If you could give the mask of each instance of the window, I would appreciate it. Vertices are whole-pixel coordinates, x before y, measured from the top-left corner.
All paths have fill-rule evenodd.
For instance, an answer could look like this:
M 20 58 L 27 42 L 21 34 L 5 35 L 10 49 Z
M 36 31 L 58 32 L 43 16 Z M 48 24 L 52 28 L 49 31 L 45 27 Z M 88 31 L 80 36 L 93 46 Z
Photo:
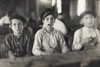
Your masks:
M 57 0 L 57 11 L 59 14 L 62 13 L 62 1 L 61 0 Z
M 84 11 L 85 11 L 86 4 L 86 0 L 78 0 L 78 7 L 77 14 L 79 15 Z

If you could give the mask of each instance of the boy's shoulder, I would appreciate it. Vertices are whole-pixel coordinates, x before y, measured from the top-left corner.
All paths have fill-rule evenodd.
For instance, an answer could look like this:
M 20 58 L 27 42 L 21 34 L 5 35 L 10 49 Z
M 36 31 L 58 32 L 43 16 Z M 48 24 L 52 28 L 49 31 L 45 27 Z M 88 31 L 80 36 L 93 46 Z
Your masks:
M 74 32 L 74 36 L 81 36 L 82 35 L 82 31 L 83 27 L 78 29 Z
M 23 34 L 22 37 L 23 38 L 28 40 L 29 39 L 33 37 L 35 36 L 33 36 L 29 34 L 30 35 L 27 34 Z
M 74 32 L 77 33 L 81 33 L 82 29 L 82 28 L 78 29 Z
M 63 34 L 60 30 L 54 29 L 55 33 L 58 34 L 63 35 Z
M 12 37 L 13 35 L 13 33 L 6 35 L 6 37 Z
M 15 37 L 13 33 L 6 35 L 5 38 L 10 39 L 16 38 Z M 30 38 L 30 36 L 26 34 L 22 34 L 24 35 L 21 35 L 21 37 L 26 38 Z
M 39 29 L 36 33 L 35 35 L 43 35 L 44 33 L 44 29 Z
M 7 39 L 11 40 L 13 38 L 13 34 L 12 33 L 7 35 L 6 35 L 4 39 L 5 39 L 9 40 Z
M 95 30 L 99 32 L 100 32 L 99 29 L 96 28 Z
M 99 29 L 95 28 L 97 29 L 95 29 L 97 34 L 100 35 L 100 33 Z

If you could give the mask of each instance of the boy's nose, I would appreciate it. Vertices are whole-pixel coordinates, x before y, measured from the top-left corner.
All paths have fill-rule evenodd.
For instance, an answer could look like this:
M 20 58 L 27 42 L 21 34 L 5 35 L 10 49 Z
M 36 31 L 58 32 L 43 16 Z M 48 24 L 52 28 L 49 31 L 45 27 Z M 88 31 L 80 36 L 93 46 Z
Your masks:
M 91 19 L 87 19 L 87 21 L 91 21 Z
M 18 25 L 15 26 L 18 27 Z
M 50 25 L 52 22 L 51 20 L 48 21 Z
M 19 25 L 16 25 L 16 28 L 19 28 Z

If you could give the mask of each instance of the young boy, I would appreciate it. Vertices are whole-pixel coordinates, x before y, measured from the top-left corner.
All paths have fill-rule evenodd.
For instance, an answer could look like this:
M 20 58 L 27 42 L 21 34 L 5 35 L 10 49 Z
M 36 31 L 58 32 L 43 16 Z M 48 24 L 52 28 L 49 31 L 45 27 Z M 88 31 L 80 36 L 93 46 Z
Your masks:
M 89 50 L 94 49 L 98 46 L 100 41 L 100 36 L 99 38 L 100 35 L 98 30 L 95 26 L 95 20 L 96 14 L 93 12 L 89 10 L 90 11 L 87 11 L 83 12 L 80 16 L 80 22 L 85 26 L 83 27 L 82 28 L 77 30 L 74 35 L 74 38 L 72 48 L 74 50 Z
M 5 37 L 2 47 L 1 46 L 2 52 L 2 56 L 5 57 L 13 57 L 11 58 L 18 57 L 22 57 L 28 55 L 32 54 L 31 53 L 31 50 L 30 37 L 28 37 L 25 33 L 24 35 L 23 30 L 25 26 L 26 22 L 25 18 L 19 15 L 15 15 L 11 17 L 10 18 L 10 22 L 11 20 L 10 25 L 11 30 L 12 28 L 13 33 L 8 35 L 8 36 Z
M 56 18 L 54 13 L 52 9 L 48 8 L 44 10 L 41 14 L 41 20 L 43 23 L 43 28 L 37 31 L 37 33 L 36 33 L 33 47 L 32 51 L 34 55 L 48 55 L 58 53 L 66 53 L 68 50 L 67 46 L 62 33 L 59 31 L 53 28 L 54 22 L 55 22 L 55 18 Z

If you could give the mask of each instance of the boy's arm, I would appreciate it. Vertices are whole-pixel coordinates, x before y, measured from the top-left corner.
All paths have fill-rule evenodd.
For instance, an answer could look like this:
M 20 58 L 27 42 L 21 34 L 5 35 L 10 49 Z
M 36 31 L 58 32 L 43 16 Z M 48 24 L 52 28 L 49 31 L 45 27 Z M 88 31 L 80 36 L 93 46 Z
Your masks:
M 35 55 L 41 55 L 42 50 L 41 52 L 41 45 L 42 47 L 41 43 L 42 39 L 41 41 L 41 36 L 39 32 L 37 32 L 35 36 L 34 45 L 33 43 L 32 53 Z
M 13 60 L 15 60 L 16 57 L 15 56 L 11 50 L 9 50 L 8 53 L 8 57 Z
M 1 46 L 1 56 L 4 57 L 9 57 L 8 54 L 8 53 L 10 49 L 9 37 L 5 37 L 4 41 L 3 39 L 3 44 Z
M 27 40 L 27 47 L 26 51 L 27 55 L 28 56 L 32 55 L 32 49 L 33 41 L 32 37 L 29 37 Z M 33 38 L 34 38 L 34 37 L 33 36 Z
M 49 55 L 50 53 L 45 52 L 41 50 L 42 48 L 42 37 L 41 32 L 38 31 L 35 36 L 34 45 L 33 43 L 32 53 L 35 55 Z
M 73 45 L 72 46 L 72 50 L 79 50 L 86 44 L 92 41 L 92 38 L 91 37 L 83 39 L 82 38 L 82 34 L 81 29 L 80 29 L 76 31 L 74 35 Z
M 65 41 L 63 34 L 60 32 L 59 35 L 59 40 L 60 48 L 62 49 L 62 53 L 66 53 L 68 50 L 69 52 L 69 50 Z
M 97 32 L 97 39 L 94 41 L 98 41 L 97 44 L 97 50 L 100 50 L 100 31 L 98 29 Z
M 72 50 L 80 50 L 82 48 L 83 44 L 82 42 L 81 44 L 81 39 L 82 35 L 81 37 L 81 32 L 82 31 L 78 30 L 74 33 L 74 37 L 72 46 Z

